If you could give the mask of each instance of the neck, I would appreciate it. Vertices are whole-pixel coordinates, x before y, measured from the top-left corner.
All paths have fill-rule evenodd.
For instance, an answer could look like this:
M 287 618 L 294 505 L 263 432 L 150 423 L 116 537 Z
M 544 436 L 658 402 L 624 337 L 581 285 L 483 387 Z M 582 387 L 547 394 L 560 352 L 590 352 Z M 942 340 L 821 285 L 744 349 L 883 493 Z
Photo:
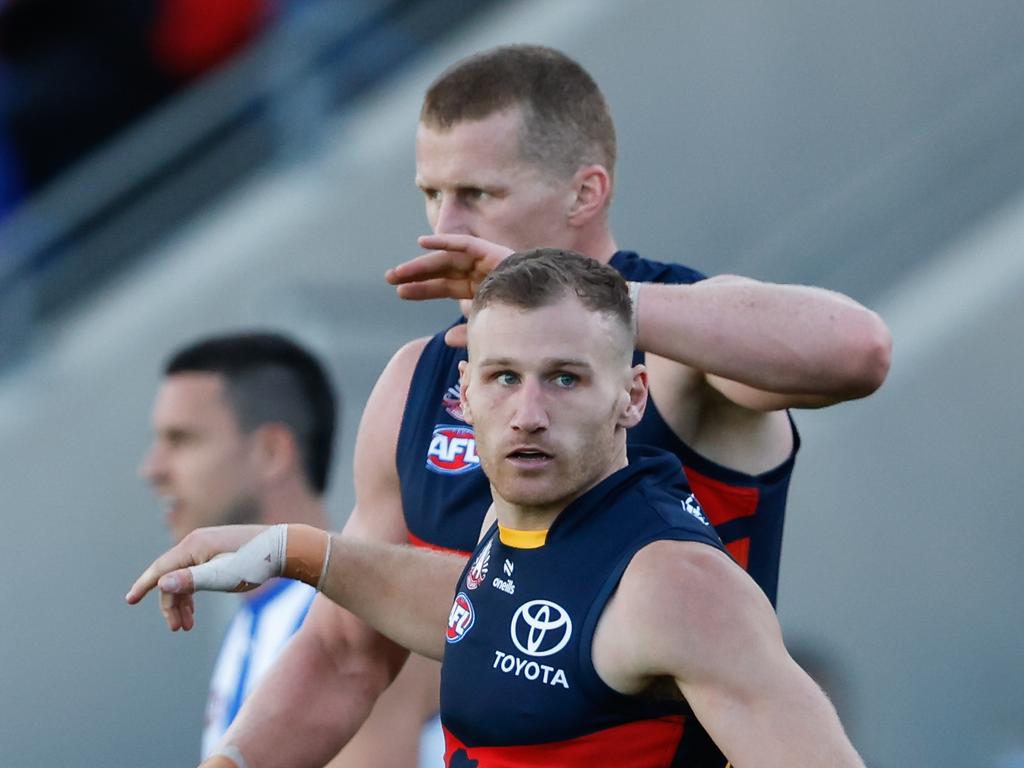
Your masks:
M 606 265 L 619 249 L 613 235 L 606 225 L 602 224 L 589 233 L 581 233 L 579 238 L 573 249 Z
M 555 504 L 542 506 L 521 505 L 506 501 L 500 495 L 492 484 L 492 496 L 498 524 L 505 528 L 522 531 L 543 531 L 549 529 L 559 515 L 572 500 L 564 500 Z
M 290 493 L 282 493 L 267 502 L 264 507 L 263 522 L 269 525 L 282 523 L 295 524 L 305 524 L 322 529 L 328 530 L 330 526 L 323 499 L 303 490 Z

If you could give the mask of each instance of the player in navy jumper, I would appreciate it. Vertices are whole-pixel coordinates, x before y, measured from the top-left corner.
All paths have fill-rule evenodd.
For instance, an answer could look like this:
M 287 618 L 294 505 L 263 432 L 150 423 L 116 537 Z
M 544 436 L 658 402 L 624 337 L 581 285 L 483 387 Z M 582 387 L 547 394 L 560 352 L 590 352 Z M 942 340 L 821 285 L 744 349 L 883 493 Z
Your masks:
M 208 530 L 202 546 L 179 547 L 155 562 L 132 588 L 135 601 L 158 581 L 169 627 L 176 630 L 190 616 L 193 589 L 244 589 L 278 573 L 305 580 L 406 646 L 442 660 L 442 710 L 449 768 L 630 766 L 637 768 L 704 765 L 702 725 L 736 766 L 862 766 L 826 697 L 787 654 L 769 601 L 747 574 L 726 555 L 672 456 L 652 448 L 627 451 L 626 431 L 641 419 L 647 398 L 647 371 L 632 362 L 632 310 L 625 283 L 615 271 L 579 254 L 546 249 L 511 257 L 481 286 L 470 315 L 469 362 L 461 366 L 461 403 L 466 421 L 476 429 L 478 456 L 492 487 L 496 520 L 467 565 L 457 556 L 367 542 L 295 525 L 267 528 L 235 553 L 184 569 L 254 531 Z
M 519 249 L 548 246 L 570 249 L 623 269 L 631 280 L 640 281 L 638 343 L 650 376 L 653 407 L 639 428 L 682 457 L 689 479 L 736 560 L 747 565 L 771 594 L 777 577 L 783 504 L 798 440 L 785 408 L 820 406 L 868 394 L 881 384 L 888 366 L 889 333 L 877 315 L 842 295 L 807 286 L 773 285 L 736 277 L 716 277 L 691 284 L 654 285 L 678 269 L 635 258 L 619 249 L 608 223 L 615 156 L 615 130 L 602 94 L 585 70 L 564 55 L 542 47 L 507 47 L 487 51 L 455 65 L 428 90 L 416 136 L 416 174 L 433 232 L 420 244 L 435 251 L 391 274 L 404 297 L 459 296 L 468 299 L 484 274 L 508 251 L 487 241 Z M 377 699 L 404 662 L 406 653 L 327 600 L 318 599 L 292 644 L 242 710 L 227 738 L 242 751 L 268 755 L 266 768 L 315 768 L 351 739 L 372 708 L 370 720 L 346 749 L 356 766 L 372 764 L 417 733 L 430 705 L 436 708 L 437 666 L 413 656 L 396 682 Z M 440 338 L 414 340 L 397 351 L 381 374 L 364 410 L 354 449 L 355 504 L 345 531 L 370 539 L 472 550 L 489 500 L 487 483 L 475 466 L 475 436 L 459 416 L 457 378 Z M 455 271 L 420 283 L 415 271 L 438 260 Z M 428 465 L 461 471 L 442 475 Z M 429 489 L 415 490 L 428 477 Z M 437 376 L 425 371 L 437 362 Z M 458 522 L 452 539 L 449 520 Z

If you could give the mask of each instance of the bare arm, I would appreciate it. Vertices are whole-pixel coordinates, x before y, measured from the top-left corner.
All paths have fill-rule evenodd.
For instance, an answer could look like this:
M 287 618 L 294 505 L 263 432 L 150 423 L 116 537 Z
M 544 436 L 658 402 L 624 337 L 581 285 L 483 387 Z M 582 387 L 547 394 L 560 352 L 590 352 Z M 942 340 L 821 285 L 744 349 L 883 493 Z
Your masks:
M 863 768 L 863 764 L 849 741 L 828 698 L 789 655 L 784 646 L 778 622 L 766 598 L 750 578 L 724 554 L 700 543 L 659 541 L 647 547 L 635 556 L 599 623 L 594 645 L 594 661 L 599 673 L 614 689 L 635 694 L 656 678 L 673 678 L 698 718 L 734 767 L 780 768 L 794 766 L 841 768 Z
M 357 541 L 343 536 L 334 536 L 328 572 L 322 587 L 323 594 L 343 606 L 401 646 L 433 659 L 442 660 L 445 634 L 455 586 L 466 561 L 460 556 L 402 546 Z
M 866 396 L 879 388 L 888 371 L 891 351 L 891 334 L 878 315 L 842 294 L 809 286 L 772 284 L 734 276 L 720 276 L 689 285 L 643 284 L 638 304 L 638 348 L 708 374 L 708 382 L 735 403 L 756 410 L 818 406 Z

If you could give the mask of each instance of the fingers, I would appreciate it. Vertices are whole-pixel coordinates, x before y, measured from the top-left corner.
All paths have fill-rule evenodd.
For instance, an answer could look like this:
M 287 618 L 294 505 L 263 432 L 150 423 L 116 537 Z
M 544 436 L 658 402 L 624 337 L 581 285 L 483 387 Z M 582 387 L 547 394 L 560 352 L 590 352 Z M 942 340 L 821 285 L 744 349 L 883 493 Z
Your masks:
M 399 285 L 444 277 L 448 278 L 459 277 L 464 278 L 473 270 L 474 258 L 466 254 L 443 250 L 436 250 L 429 253 L 421 255 L 387 270 L 384 277 L 390 284 Z
M 161 591 L 159 599 L 161 612 L 169 629 L 175 631 L 182 629 L 189 632 L 194 626 L 194 603 L 192 593 L 177 594 Z
M 461 252 L 471 255 L 476 259 L 484 258 L 499 261 L 513 253 L 513 249 L 476 236 L 461 234 L 446 234 L 440 233 L 421 236 L 417 239 L 419 246 L 425 249 L 440 251 Z
M 474 295 L 472 284 L 468 279 L 457 280 L 453 279 L 436 278 L 401 284 L 397 286 L 397 294 L 401 299 L 418 301 L 443 298 L 460 299 L 472 299 Z
M 166 574 L 159 579 L 158 584 L 162 594 L 177 595 L 187 595 L 196 591 L 195 583 L 191 568 L 183 568 Z M 195 568 L 200 568 L 203 566 L 198 566 Z
M 238 525 L 199 529 L 191 532 L 177 545 L 156 559 L 138 578 L 125 596 L 126 601 L 132 605 L 137 604 L 150 591 L 156 586 L 161 577 L 174 571 L 206 561 L 219 553 L 236 550 L 263 530 L 265 526 L 251 525 Z
M 125 597 L 126 601 L 132 605 L 136 604 L 157 585 L 160 578 L 168 572 L 191 564 L 191 559 L 184 560 L 181 558 L 186 556 L 179 552 L 179 548 L 175 547 L 155 560 L 139 577 L 133 584 Z

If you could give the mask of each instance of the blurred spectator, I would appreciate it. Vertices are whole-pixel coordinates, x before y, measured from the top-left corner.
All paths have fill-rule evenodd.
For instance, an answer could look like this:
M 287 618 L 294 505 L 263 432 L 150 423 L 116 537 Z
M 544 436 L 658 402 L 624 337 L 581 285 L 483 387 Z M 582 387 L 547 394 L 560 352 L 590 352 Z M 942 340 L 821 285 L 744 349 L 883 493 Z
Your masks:
M 7 70 L 0 103 L 0 136 L 7 135 L 9 155 L 6 161 L 0 144 L 0 180 L 20 178 L 24 193 L 31 193 L 116 131 L 185 84 L 237 52 L 264 28 L 272 15 L 273 0 L 8 0 L 0 3 L 0 68 Z

